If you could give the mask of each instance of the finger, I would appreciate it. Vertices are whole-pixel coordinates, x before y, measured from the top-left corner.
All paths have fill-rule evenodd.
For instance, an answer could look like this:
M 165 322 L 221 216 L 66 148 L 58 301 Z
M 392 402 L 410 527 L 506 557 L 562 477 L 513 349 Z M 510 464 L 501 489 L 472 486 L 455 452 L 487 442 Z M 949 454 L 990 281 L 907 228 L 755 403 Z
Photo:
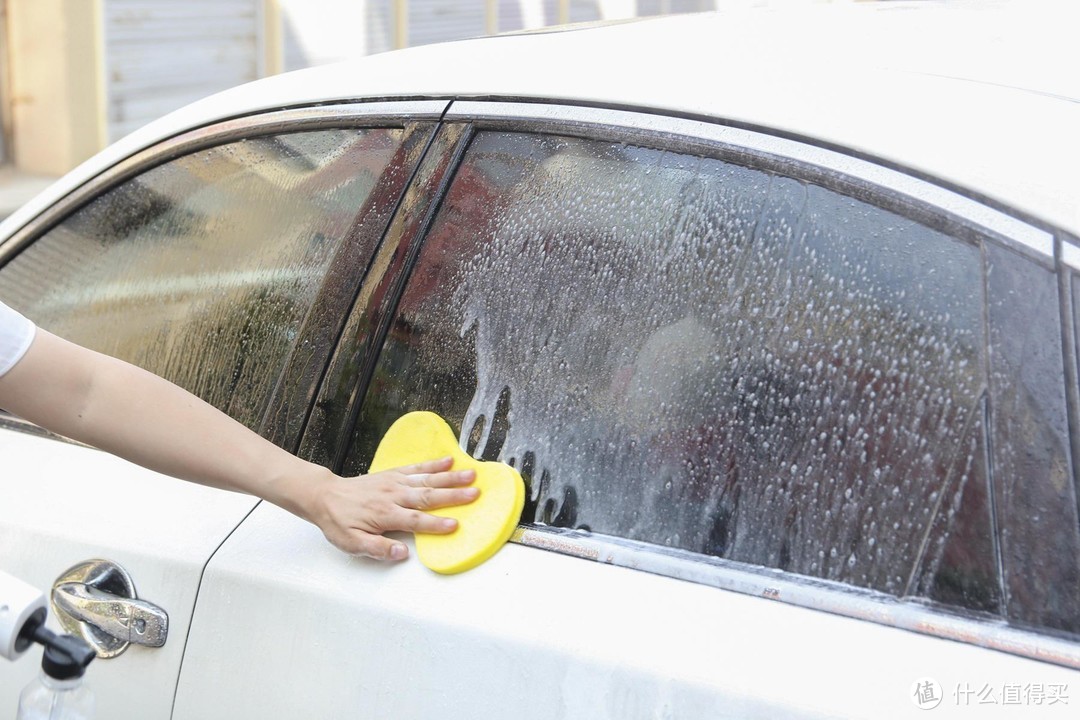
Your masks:
M 448 456 L 441 458 L 393 469 L 398 472 L 407 475 L 430 473 L 435 473 L 447 470 L 453 465 L 453 458 Z
M 351 534 L 345 542 L 340 544 L 341 549 L 351 554 L 383 561 L 396 561 L 403 560 L 408 557 L 408 549 L 405 544 L 380 536 L 362 532 L 357 532 Z
M 401 529 L 410 531 L 414 533 L 445 534 L 452 532 L 458 527 L 456 519 L 437 516 L 414 510 L 405 512 L 401 519 Z
M 479 489 L 474 487 L 442 489 L 424 488 L 415 488 L 410 490 L 403 505 L 406 507 L 418 510 L 430 510 L 445 507 L 467 504 L 474 501 L 479 495 Z
M 471 484 L 475 479 L 475 470 L 466 470 L 406 475 L 401 483 L 413 487 L 436 488 L 454 488 Z

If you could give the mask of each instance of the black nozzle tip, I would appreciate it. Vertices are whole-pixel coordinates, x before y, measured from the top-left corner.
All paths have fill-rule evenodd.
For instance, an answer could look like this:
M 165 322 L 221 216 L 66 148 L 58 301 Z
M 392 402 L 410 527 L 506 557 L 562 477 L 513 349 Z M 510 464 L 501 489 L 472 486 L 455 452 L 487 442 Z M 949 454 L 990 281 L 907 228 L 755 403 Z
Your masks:
M 38 633 L 43 630 L 48 633 L 44 628 L 47 615 L 46 609 L 42 607 L 37 609 L 27 620 L 21 629 L 15 641 L 14 648 L 16 652 L 22 653 L 35 641 L 44 644 L 43 640 L 38 639 Z
M 80 677 L 85 673 L 85 669 L 96 656 L 95 652 L 85 641 L 73 635 L 57 635 L 50 633 L 52 637 L 45 647 L 42 662 L 42 668 L 48 676 L 58 680 L 64 680 Z

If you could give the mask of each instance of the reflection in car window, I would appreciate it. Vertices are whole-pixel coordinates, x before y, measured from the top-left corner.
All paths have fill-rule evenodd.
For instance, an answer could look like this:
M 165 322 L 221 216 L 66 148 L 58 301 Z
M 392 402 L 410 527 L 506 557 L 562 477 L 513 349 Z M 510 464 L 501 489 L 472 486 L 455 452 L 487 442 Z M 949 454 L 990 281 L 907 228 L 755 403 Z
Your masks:
M 257 427 L 327 270 L 346 237 L 365 246 L 369 258 L 378 236 L 349 238 L 378 180 L 388 172 L 401 172 L 402 130 L 337 129 L 249 139 L 196 152 L 155 168 L 101 196 L 28 247 L 0 271 L 0 298 L 50 331 L 84 345 L 129 360 L 182 385 L 252 427 Z
M 474 141 L 430 231 L 393 323 L 360 415 L 346 470 L 363 470 L 387 425 L 407 410 L 428 409 L 446 416 L 472 454 L 517 465 L 530 485 L 525 521 L 599 532 L 832 580 L 902 596 L 917 593 L 933 600 L 998 614 L 1004 612 L 986 452 L 988 395 L 983 262 L 981 248 L 823 187 L 711 159 L 618 144 L 538 135 L 481 133 Z

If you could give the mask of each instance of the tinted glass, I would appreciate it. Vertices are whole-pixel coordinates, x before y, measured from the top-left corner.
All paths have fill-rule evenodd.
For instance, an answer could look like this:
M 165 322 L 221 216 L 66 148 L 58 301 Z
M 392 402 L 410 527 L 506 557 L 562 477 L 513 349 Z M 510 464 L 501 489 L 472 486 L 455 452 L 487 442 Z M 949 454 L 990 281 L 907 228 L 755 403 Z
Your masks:
M 636 147 L 566 138 L 490 133 L 476 138 L 428 237 L 401 303 L 359 420 L 348 469 L 362 470 L 388 425 L 406 410 L 431 409 L 447 418 L 471 453 L 519 466 L 530 487 L 525 521 L 577 527 L 902 594 L 919 591 L 982 609 L 998 609 L 984 457 L 985 347 L 981 250 L 891 213 L 816 186 L 715 160 Z
M 363 245 L 362 258 L 370 258 L 379 233 L 353 235 L 377 183 L 388 174 L 402 175 L 402 130 L 332 130 L 249 139 L 197 152 L 153 169 L 99 197 L 31 245 L 0 271 L 0 298 L 52 332 L 89 347 L 129 360 L 186 387 L 251 426 L 257 426 L 325 277 L 346 240 Z
M 1064 365 L 1056 274 L 1009 251 L 987 245 L 992 415 L 992 456 L 998 524 L 1000 529 L 1006 603 L 1010 618 L 1028 624 L 1080 632 L 1080 525 L 1077 518 L 1076 490 L 1069 452 L 1069 438 L 1064 389 Z

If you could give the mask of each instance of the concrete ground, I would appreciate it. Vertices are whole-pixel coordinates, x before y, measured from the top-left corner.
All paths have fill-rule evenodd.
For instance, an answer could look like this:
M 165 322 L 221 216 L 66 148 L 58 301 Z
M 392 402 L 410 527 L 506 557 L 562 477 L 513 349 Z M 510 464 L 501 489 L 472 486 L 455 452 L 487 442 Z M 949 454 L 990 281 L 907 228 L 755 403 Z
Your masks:
M 8 165 L 0 165 L 0 220 L 8 216 L 24 203 L 51 184 L 57 178 L 24 173 Z

